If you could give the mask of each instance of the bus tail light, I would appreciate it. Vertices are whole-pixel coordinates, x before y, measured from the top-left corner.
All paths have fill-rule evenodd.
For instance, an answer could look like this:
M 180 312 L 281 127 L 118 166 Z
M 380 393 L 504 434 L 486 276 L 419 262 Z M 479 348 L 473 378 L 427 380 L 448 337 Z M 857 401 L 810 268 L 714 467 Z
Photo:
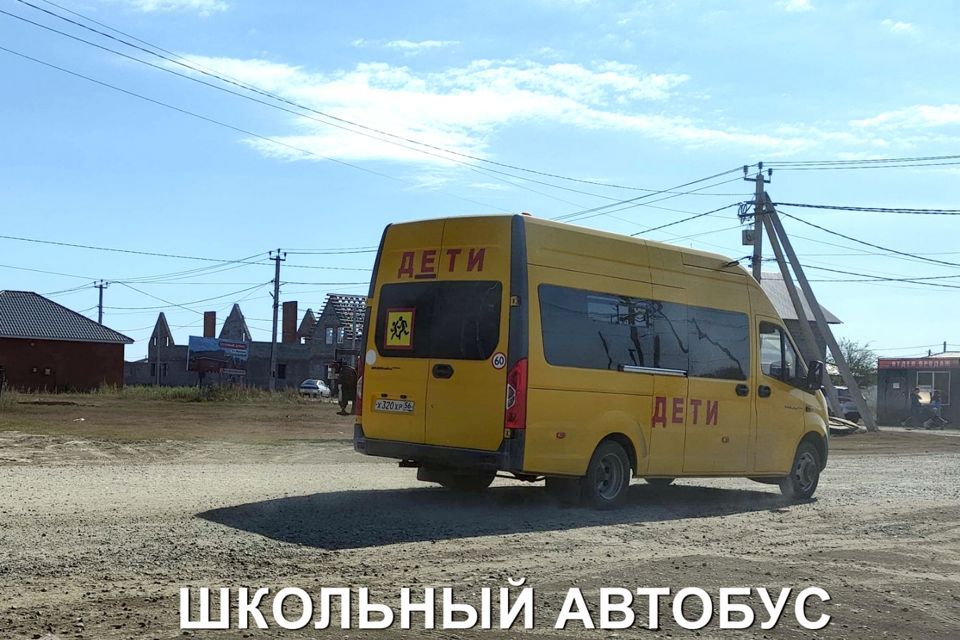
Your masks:
M 357 379 L 354 402 L 353 403 L 353 414 L 357 416 L 362 416 L 362 395 L 365 360 L 362 356 L 359 360 L 357 371 Z
M 522 358 L 516 362 L 507 374 L 506 395 L 506 403 L 504 423 L 504 429 L 525 429 L 526 423 L 527 379 L 527 358 Z

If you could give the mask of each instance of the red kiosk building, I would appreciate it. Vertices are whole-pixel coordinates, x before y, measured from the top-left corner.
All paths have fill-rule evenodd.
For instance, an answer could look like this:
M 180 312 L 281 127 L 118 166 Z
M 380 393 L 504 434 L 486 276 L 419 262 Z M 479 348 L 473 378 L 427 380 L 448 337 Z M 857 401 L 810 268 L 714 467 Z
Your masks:
M 941 416 L 951 422 L 950 427 L 957 428 L 960 424 L 960 352 L 949 351 L 920 358 L 878 358 L 878 395 L 877 399 L 878 421 L 885 425 L 897 425 L 910 416 L 910 396 L 913 388 L 919 388 L 922 406 L 928 404 L 934 391 L 939 391 L 942 404 Z

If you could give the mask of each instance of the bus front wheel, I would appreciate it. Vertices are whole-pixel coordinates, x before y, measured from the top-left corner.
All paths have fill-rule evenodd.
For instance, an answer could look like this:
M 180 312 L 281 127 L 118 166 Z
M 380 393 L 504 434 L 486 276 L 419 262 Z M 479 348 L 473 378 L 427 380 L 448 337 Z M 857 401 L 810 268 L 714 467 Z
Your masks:
M 821 466 L 817 449 L 810 441 L 803 441 L 798 447 L 790 473 L 780 480 L 780 489 L 784 496 L 796 500 L 806 500 L 812 497 L 818 485 Z
M 590 461 L 586 476 L 581 480 L 583 497 L 588 504 L 597 509 L 612 509 L 622 506 L 626 499 L 631 477 L 631 468 L 628 454 L 620 444 L 612 440 L 604 440 L 596 449 Z

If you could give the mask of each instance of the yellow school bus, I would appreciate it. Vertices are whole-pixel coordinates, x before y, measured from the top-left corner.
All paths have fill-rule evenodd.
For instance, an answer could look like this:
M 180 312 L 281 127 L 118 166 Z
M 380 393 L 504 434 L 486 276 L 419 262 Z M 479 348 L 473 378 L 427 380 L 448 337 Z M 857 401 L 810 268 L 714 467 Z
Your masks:
M 362 365 L 355 404 L 354 449 L 363 454 L 399 459 L 401 466 L 417 467 L 417 478 L 459 490 L 482 490 L 500 473 L 530 481 L 543 480 L 565 500 L 582 500 L 601 509 L 622 504 L 632 476 L 665 486 L 678 477 L 741 476 L 779 485 L 790 498 L 809 498 L 815 490 L 828 453 L 827 405 L 821 392 L 822 362 L 805 366 L 780 317 L 756 281 L 742 267 L 719 255 L 517 215 L 449 218 L 389 225 L 383 232 L 369 293 Z

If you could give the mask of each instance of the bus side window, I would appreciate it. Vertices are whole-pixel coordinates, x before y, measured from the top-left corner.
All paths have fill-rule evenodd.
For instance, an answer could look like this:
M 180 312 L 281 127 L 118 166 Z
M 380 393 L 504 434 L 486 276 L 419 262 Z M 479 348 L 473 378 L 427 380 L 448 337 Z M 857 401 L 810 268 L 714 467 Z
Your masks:
M 807 375 L 797 353 L 784 330 L 775 324 L 761 321 L 759 330 L 760 338 L 760 356 L 761 372 L 765 375 L 778 379 L 795 386 L 802 386 L 802 380 Z
M 781 379 L 781 374 L 783 366 L 781 352 L 781 336 L 779 330 L 775 325 L 765 322 L 761 322 L 759 330 L 760 336 L 760 359 L 761 373 L 770 377 Z

